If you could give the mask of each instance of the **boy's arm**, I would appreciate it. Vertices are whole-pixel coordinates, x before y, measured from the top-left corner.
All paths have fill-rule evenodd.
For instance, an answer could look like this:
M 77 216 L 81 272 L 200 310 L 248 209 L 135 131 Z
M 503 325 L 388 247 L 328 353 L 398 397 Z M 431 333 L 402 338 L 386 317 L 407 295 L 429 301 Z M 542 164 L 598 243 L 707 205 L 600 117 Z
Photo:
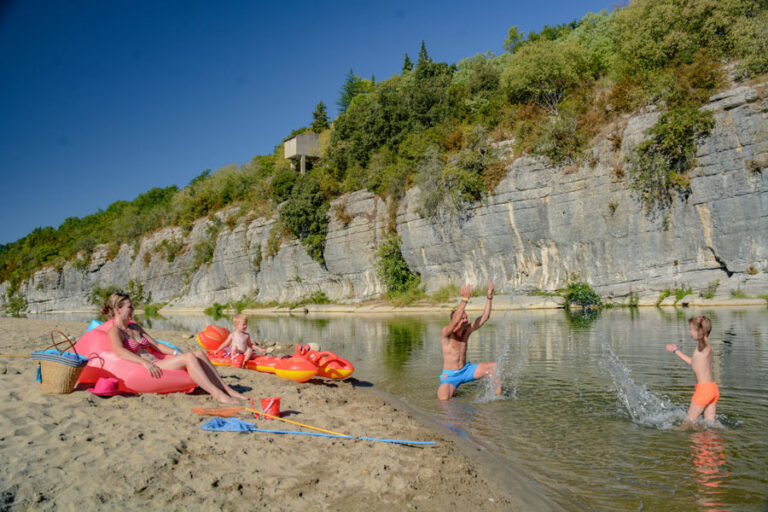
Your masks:
M 681 352 L 678 347 L 674 344 L 668 344 L 665 349 L 675 354 L 688 365 L 691 365 L 692 359 L 688 356 Z
M 486 323 L 490 316 L 493 297 L 494 286 L 492 281 L 489 282 L 488 290 L 487 299 L 484 310 L 482 315 L 475 320 L 472 325 L 472 331 L 476 330 Z
M 462 286 L 460 292 L 462 297 L 460 303 L 453 316 L 450 323 L 441 330 L 443 336 L 447 336 L 451 334 L 458 324 L 470 297 L 472 289 L 471 285 L 466 284 Z

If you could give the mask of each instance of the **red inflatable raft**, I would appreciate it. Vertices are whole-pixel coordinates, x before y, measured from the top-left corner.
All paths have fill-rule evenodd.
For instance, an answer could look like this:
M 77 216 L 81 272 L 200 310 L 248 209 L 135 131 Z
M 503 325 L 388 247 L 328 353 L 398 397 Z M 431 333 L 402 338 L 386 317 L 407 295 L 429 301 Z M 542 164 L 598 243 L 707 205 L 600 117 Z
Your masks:
M 295 354 L 279 358 L 265 355 L 255 355 L 245 362 L 244 368 L 269 373 L 274 373 L 278 377 L 299 382 L 304 382 L 316 376 L 332 379 L 344 379 L 352 375 L 354 368 L 351 362 L 328 351 L 318 352 L 310 349 L 308 345 L 304 346 L 297 345 Z M 242 355 L 233 360 L 227 356 L 213 352 L 225 341 L 229 334 L 227 329 L 214 325 L 210 325 L 196 336 L 198 343 L 207 350 L 207 355 L 213 365 L 242 366 Z

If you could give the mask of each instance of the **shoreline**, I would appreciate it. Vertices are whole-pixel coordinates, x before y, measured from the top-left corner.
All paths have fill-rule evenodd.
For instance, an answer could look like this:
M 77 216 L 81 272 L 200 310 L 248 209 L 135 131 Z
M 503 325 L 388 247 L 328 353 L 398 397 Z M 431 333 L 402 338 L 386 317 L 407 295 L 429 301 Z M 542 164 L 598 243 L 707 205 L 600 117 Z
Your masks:
M 132 508 L 252 510 L 258 508 L 273 510 L 339 510 L 368 504 L 370 508 L 435 510 L 471 507 L 482 510 L 561 510 L 556 493 L 508 467 L 502 474 L 475 446 L 429 424 L 402 401 L 355 376 L 344 381 L 322 381 L 300 384 L 263 373 L 216 367 L 229 384 L 254 397 L 282 396 L 281 411 L 294 421 L 356 435 L 438 442 L 434 447 L 415 447 L 363 441 L 258 433 L 206 432 L 199 425 L 210 418 L 191 413 L 191 407 L 217 407 L 205 393 L 98 397 L 81 389 L 66 395 L 41 394 L 35 381 L 35 364 L 27 358 L 0 358 L 0 454 L 6 462 L 0 470 L 0 483 L 7 510 L 28 509 L 51 510 L 79 505 L 89 509 Z M 88 323 L 50 320 L 0 318 L 0 346 L 2 354 L 27 353 L 47 347 L 51 329 L 81 334 Z M 186 331 L 151 330 L 154 334 L 187 350 L 194 347 Z M 241 413 L 240 418 L 256 424 L 257 428 L 301 430 L 281 422 L 258 420 Z
M 307 304 L 294 307 L 245 308 L 239 312 L 248 315 L 260 316 L 310 314 L 352 314 L 365 315 L 396 314 L 428 314 L 449 312 L 455 308 L 459 298 L 455 301 L 436 304 L 416 304 L 408 306 L 395 306 L 384 301 L 371 302 L 358 304 Z M 664 308 L 711 307 L 768 307 L 768 300 L 761 298 L 735 298 L 728 296 L 716 296 L 711 299 L 690 295 L 676 301 L 675 296 L 670 296 L 659 302 L 656 298 L 640 298 L 637 304 L 638 308 L 658 307 Z M 500 294 L 493 299 L 493 311 L 515 311 L 564 309 L 564 298 L 557 296 L 516 296 L 511 298 Z M 164 307 L 157 311 L 161 314 L 204 314 L 205 308 Z M 27 314 L 33 315 L 46 314 L 93 313 L 96 308 L 88 310 L 52 310 Z M 482 311 L 485 303 L 484 297 L 475 297 L 466 307 L 467 311 Z M 629 308 L 626 302 L 607 302 L 609 308 Z M 228 315 L 239 313 L 231 308 L 223 308 L 222 312 Z M 575 306 L 571 309 L 582 309 Z M 139 308 L 136 312 L 144 312 Z

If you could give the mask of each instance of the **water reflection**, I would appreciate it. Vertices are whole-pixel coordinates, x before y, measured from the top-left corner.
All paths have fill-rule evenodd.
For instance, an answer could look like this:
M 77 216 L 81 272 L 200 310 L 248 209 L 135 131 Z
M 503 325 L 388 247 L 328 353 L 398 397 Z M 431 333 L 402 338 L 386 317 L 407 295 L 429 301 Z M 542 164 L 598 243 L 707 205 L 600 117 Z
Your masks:
M 474 414 L 472 414 L 472 405 L 468 402 L 456 400 L 444 400 L 438 402 L 443 410 L 441 420 L 441 424 L 447 429 L 465 439 L 470 437 L 464 429 L 471 424 Z
M 565 310 L 567 321 L 574 327 L 582 329 L 586 329 L 590 327 L 599 316 L 601 312 L 601 309 L 587 308 L 572 311 L 569 309 Z
M 139 324 L 148 329 L 153 327 L 156 320 L 166 320 L 160 315 L 155 315 L 149 316 L 140 314 L 136 314 L 134 318 Z M 99 320 L 104 321 L 101 317 Z
M 719 487 L 729 479 L 731 473 L 727 471 L 725 448 L 721 433 L 716 430 L 702 430 L 691 433 L 692 473 L 693 479 L 697 482 L 699 497 L 697 501 L 703 511 L 712 512 L 726 511 L 729 509 L 724 502 L 725 490 Z
M 423 344 L 426 331 L 426 326 L 422 323 L 415 323 L 408 319 L 397 319 L 387 324 L 387 341 L 383 346 L 383 362 L 391 369 L 397 372 L 401 372 L 415 348 L 421 348 Z

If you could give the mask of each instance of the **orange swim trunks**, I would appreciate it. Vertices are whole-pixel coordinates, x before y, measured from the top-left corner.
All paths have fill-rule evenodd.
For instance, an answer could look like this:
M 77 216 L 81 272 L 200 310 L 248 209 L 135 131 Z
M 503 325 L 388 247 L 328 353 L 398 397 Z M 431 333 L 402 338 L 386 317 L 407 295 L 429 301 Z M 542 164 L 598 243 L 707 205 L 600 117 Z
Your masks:
M 720 395 L 718 387 L 715 382 L 708 382 L 706 383 L 699 383 L 695 385 L 695 391 L 692 400 L 694 403 L 702 407 L 705 407 L 710 404 L 716 404 Z

